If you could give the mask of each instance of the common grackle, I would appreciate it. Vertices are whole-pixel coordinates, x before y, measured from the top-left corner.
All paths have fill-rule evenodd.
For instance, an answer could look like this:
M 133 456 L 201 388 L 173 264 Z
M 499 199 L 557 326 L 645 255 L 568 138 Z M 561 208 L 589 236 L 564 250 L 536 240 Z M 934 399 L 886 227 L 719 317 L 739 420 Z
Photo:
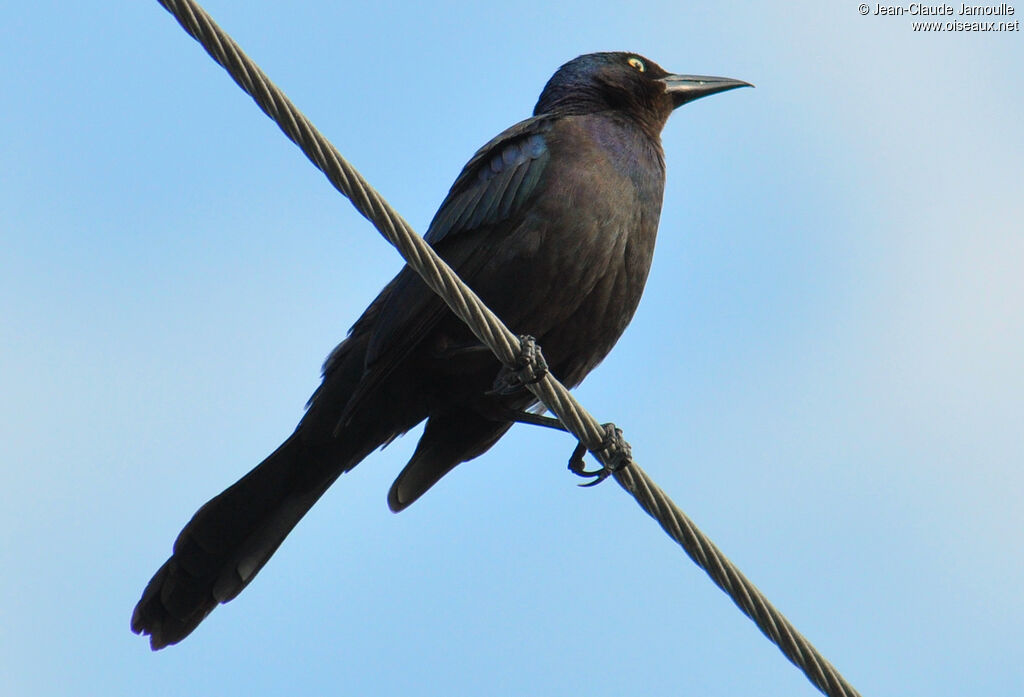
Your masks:
M 429 227 L 425 238 L 515 333 L 535 336 L 554 375 L 569 387 L 577 385 L 608 353 L 632 318 L 641 296 L 652 259 L 663 196 L 666 165 L 659 135 L 673 109 L 698 98 L 748 84 L 734 79 L 671 74 L 638 54 L 614 52 L 583 55 L 561 66 L 544 87 L 531 117 L 504 131 L 478 151 L 460 173 Z M 153 650 L 181 641 L 219 604 L 234 598 L 251 581 L 293 528 L 339 475 L 426 418 L 427 424 L 413 456 L 392 486 L 387 501 L 394 512 L 406 508 L 455 466 L 487 451 L 536 400 L 526 389 L 493 389 L 503 367 L 410 268 L 405 267 L 380 293 L 325 362 L 322 380 L 294 433 L 258 466 L 198 510 L 176 539 L 172 555 L 150 581 L 133 613 L 132 630 L 150 635 Z

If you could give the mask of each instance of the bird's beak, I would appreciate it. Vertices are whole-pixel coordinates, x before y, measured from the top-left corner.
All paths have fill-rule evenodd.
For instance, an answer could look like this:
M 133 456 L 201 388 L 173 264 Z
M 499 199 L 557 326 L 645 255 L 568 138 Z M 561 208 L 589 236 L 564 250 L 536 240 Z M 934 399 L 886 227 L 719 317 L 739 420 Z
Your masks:
M 706 76 L 670 74 L 660 80 L 666 85 L 666 91 L 672 98 L 674 108 L 703 97 L 717 93 L 745 86 L 753 87 L 753 85 L 744 81 L 729 78 Z

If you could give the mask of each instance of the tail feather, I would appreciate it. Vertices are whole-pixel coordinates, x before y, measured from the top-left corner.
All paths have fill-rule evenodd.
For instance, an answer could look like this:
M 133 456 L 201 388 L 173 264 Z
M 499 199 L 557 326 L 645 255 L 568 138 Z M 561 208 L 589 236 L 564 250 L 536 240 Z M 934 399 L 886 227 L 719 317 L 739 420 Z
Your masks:
M 134 632 L 150 635 L 151 647 L 155 650 L 183 640 L 220 603 L 227 602 L 239 594 L 275 552 L 284 539 L 342 471 L 344 462 L 333 466 L 317 460 L 296 434 L 235 484 L 200 508 L 176 539 L 171 558 L 159 569 L 147 586 L 133 613 L 131 625 Z

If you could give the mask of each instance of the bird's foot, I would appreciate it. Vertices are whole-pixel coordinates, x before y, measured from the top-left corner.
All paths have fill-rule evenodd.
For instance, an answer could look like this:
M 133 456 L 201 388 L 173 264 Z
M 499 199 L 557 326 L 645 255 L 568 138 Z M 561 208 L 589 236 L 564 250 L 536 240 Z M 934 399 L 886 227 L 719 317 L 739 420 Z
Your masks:
M 487 394 L 502 396 L 520 392 L 526 385 L 538 383 L 548 372 L 548 366 L 535 339 L 528 335 L 520 335 L 520 351 L 512 367 L 503 367 L 494 382 L 492 388 Z
M 603 426 L 605 433 L 605 438 L 600 452 L 601 468 L 597 470 L 588 471 L 585 466 L 584 457 L 587 452 L 587 447 L 582 442 L 578 443 L 571 456 L 568 465 L 568 469 L 578 476 L 592 480 L 578 486 L 589 487 L 599 484 L 609 476 L 622 469 L 631 462 L 631 448 L 629 444 L 623 437 L 622 431 L 612 423 L 607 423 Z

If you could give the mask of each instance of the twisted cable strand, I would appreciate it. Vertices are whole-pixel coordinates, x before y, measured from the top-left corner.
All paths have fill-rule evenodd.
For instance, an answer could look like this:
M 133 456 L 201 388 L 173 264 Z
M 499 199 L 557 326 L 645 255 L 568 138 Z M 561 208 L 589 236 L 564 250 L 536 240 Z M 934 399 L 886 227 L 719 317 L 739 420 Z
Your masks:
M 520 341 L 385 200 L 361 176 L 220 27 L 192 0 L 157 0 L 209 54 L 327 177 L 334 187 L 396 247 L 408 263 L 505 366 L 513 366 L 520 349 Z M 633 460 L 615 473 L 615 478 L 710 577 L 759 628 L 822 692 L 831 697 L 860 697 L 856 691 L 664 493 Z M 526 386 L 606 467 L 604 429 L 553 376 L 547 373 L 540 381 Z
M 859 693 L 841 675 L 761 592 L 692 521 L 638 465 L 632 463 L 614 474 L 619 484 L 633 496 L 644 511 L 657 520 L 668 535 L 679 544 L 695 563 L 703 569 L 715 584 L 725 592 L 742 611 L 756 623 L 761 630 L 793 664 L 801 668 L 810 681 L 828 696 L 859 697 Z

